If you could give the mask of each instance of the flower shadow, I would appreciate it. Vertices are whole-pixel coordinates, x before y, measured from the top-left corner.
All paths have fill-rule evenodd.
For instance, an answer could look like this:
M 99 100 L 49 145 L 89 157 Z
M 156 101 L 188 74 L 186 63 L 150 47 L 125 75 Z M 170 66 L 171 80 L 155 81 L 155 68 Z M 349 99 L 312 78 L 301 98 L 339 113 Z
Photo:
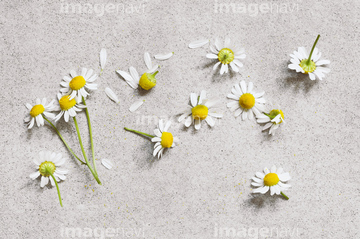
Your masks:
M 297 73 L 290 69 L 287 71 L 290 75 L 285 78 L 284 80 L 280 79 L 277 80 L 286 88 L 293 88 L 294 92 L 299 93 L 302 88 L 305 93 L 308 93 L 314 86 L 318 84 L 318 80 L 310 80 L 309 76 L 306 74 L 301 73 Z

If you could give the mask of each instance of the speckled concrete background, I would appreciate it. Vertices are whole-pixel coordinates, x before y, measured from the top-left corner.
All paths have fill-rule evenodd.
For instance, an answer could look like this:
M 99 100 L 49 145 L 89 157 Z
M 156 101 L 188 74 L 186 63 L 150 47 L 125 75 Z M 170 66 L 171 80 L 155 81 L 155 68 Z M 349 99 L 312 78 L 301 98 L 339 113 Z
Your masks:
M 235 232 L 237 238 L 359 238 L 359 105 L 359 22 L 360 1 L 349 1 L 246 1 L 213 0 L 192 2 L 151 0 L 145 1 L 78 1 L 81 12 L 73 13 L 71 1 L 18 1 L 2 0 L 0 4 L 1 18 L 1 141 L 1 221 L 0 238 L 70 238 L 75 231 L 77 237 L 113 238 L 231 238 Z M 49 126 L 27 130 L 22 121 L 27 112 L 24 104 L 28 102 L 33 104 L 36 98 L 55 98 L 61 80 L 71 69 L 92 68 L 99 72 L 99 54 L 101 47 L 108 50 L 108 64 L 98 81 L 99 88 L 88 100 L 95 138 L 96 157 L 110 159 L 116 167 L 109 171 L 98 162 L 98 170 L 104 186 L 97 186 L 88 170 L 75 161 Z M 156 121 L 146 121 L 151 116 L 175 119 L 177 105 L 187 105 L 190 92 L 199 92 L 207 89 L 208 95 L 221 98 L 223 117 L 212 130 L 206 125 L 197 133 L 193 128 L 185 129 L 177 122 L 170 128 L 181 141 L 180 145 L 167 152 L 162 160 L 151 161 L 152 145 L 148 140 L 123 130 L 125 126 L 148 132 L 154 129 Z M 281 105 L 284 111 L 286 122 L 275 137 L 269 137 L 254 120 L 244 122 L 234 118 L 226 106 L 226 97 L 233 85 L 243 79 L 254 82 L 256 89 L 266 91 L 265 97 L 270 102 Z M 191 50 L 187 46 L 192 40 L 226 35 L 246 48 L 247 56 L 240 74 L 233 74 L 222 77 L 212 71 L 212 62 L 204 57 L 208 50 L 204 48 Z M 60 183 L 64 207 L 60 209 L 55 188 L 47 187 L 41 189 L 38 180 L 33 181 L 27 176 L 35 169 L 32 161 L 42 149 L 60 152 L 69 158 L 66 168 L 70 170 L 67 180 Z M 318 46 L 324 58 L 331 60 L 331 71 L 322 82 L 313 81 L 287 70 L 289 54 L 299 46 L 311 47 L 318 33 L 322 34 Z M 132 66 L 144 70 L 143 51 L 153 54 L 175 51 L 175 57 L 161 63 L 157 86 L 146 94 L 131 89 L 114 71 Z M 251 195 L 250 178 L 258 171 L 274 164 L 282 167 L 292 175 L 289 202 L 279 197 Z M 73 124 L 66 124 L 62 121 L 57 126 L 72 146 L 80 154 Z M 245 4 L 246 12 L 221 12 L 216 6 L 225 3 Z M 121 104 L 117 105 L 108 99 L 103 91 L 109 85 L 121 99 Z M 137 99 L 147 100 L 137 113 L 129 113 L 128 107 Z M 262 3 L 273 4 L 272 12 L 255 12 Z M 79 118 L 83 135 L 87 133 L 85 115 L 81 114 Z M 111 4 L 120 5 L 119 11 L 112 11 Z M 88 8 L 94 8 L 97 12 L 87 13 Z M 70 3 L 68 13 L 63 7 Z M 102 13 L 103 6 L 109 8 Z

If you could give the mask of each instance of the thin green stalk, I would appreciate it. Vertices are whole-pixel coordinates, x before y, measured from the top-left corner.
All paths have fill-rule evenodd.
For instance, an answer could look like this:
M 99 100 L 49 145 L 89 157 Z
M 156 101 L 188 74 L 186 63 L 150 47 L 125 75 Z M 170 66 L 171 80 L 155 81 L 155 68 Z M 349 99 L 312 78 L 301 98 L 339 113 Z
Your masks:
M 49 171 L 48 171 L 54 181 L 56 186 L 59 199 L 59 201 L 62 208 L 63 206 L 61 196 L 57 181 L 56 180 L 52 173 Z
M 73 151 L 66 142 L 56 127 L 43 115 L 43 117 L 54 129 L 57 133 L 58 135 L 61 139 L 70 152 L 74 155 L 73 156 L 83 164 L 87 164 L 81 160 Z
M 95 156 L 94 146 L 93 144 L 92 129 L 90 119 L 89 113 L 87 107 L 85 109 L 85 110 L 87 118 L 89 131 L 90 139 L 92 154 L 93 164 L 94 170 L 96 174 L 97 175 L 98 175 L 96 167 Z M 83 104 L 86 106 L 86 105 L 84 97 L 82 97 Z
M 142 132 L 127 128 L 128 127 L 124 127 L 125 130 L 139 134 L 149 137 L 154 138 L 152 137 L 156 137 L 155 136 L 147 134 Z
M 310 63 L 312 54 L 318 41 L 320 37 L 320 35 L 318 35 L 316 40 L 312 48 L 308 59 L 307 62 L 308 66 Z
M 77 132 L 80 146 L 81 146 L 82 152 L 87 165 L 94 177 L 98 183 L 99 184 L 101 185 L 101 183 L 98 177 L 91 166 L 87 158 L 82 142 L 79 129 L 75 115 L 73 118 Z
M 288 198 L 282 191 L 281 194 L 286 200 L 289 200 L 289 196 Z

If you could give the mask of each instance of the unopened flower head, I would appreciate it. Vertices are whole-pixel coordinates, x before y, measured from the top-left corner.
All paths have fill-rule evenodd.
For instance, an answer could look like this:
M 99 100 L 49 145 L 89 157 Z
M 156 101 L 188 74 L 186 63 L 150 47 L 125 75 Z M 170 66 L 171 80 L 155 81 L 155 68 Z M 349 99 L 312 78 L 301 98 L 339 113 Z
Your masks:
M 158 69 L 158 65 L 153 66 L 151 60 L 149 52 L 145 52 L 144 56 L 144 60 L 147 67 L 147 71 L 141 75 L 141 77 L 140 78 L 139 74 L 135 68 L 131 66 L 129 69 L 130 74 L 124 71 L 118 70 L 119 71 L 115 71 L 122 76 L 125 80 L 133 89 L 137 89 L 138 85 L 145 90 L 149 90 L 155 86 L 157 82 L 156 78 L 155 77 L 158 72 L 157 69 Z

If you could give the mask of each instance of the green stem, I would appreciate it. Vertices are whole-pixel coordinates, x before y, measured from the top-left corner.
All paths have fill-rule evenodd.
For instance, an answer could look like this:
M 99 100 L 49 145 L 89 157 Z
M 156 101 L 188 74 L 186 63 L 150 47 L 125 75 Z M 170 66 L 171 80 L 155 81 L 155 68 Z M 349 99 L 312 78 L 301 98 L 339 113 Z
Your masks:
M 311 57 L 317 43 L 320 37 L 320 35 L 318 35 L 314 44 L 313 45 L 313 46 L 309 55 L 309 57 L 307 61 L 308 66 L 309 65 L 311 61 Z
M 289 196 L 288 198 L 282 191 L 281 194 L 286 200 L 289 200 Z
M 57 133 L 58 135 L 61 139 L 70 152 L 72 153 L 75 158 L 79 160 L 82 164 L 87 164 L 81 160 L 73 151 L 66 142 L 56 127 L 43 115 L 43 117 L 54 129 Z
M 93 164 L 94 170 L 96 174 L 97 175 L 98 175 L 96 167 L 95 156 L 94 146 L 93 143 L 92 130 L 88 108 L 86 107 L 85 110 L 87 118 L 89 131 L 90 139 L 92 154 Z M 82 97 L 82 101 L 85 106 L 86 106 L 86 105 L 84 97 Z
M 154 138 L 152 137 L 156 137 L 155 136 L 148 134 L 142 132 L 127 128 L 128 127 L 124 127 L 125 130 L 139 134 L 149 137 Z
M 87 165 L 94 177 L 98 183 L 99 184 L 101 185 L 101 183 L 98 177 L 91 166 L 87 158 L 82 142 L 80 134 L 79 129 L 75 115 L 73 118 L 77 132 L 80 146 L 81 146 L 82 152 Z
M 54 181 L 56 186 L 59 200 L 61 207 L 63 207 L 61 196 L 57 181 L 56 180 L 56 179 L 50 171 L 48 171 L 50 175 Z

